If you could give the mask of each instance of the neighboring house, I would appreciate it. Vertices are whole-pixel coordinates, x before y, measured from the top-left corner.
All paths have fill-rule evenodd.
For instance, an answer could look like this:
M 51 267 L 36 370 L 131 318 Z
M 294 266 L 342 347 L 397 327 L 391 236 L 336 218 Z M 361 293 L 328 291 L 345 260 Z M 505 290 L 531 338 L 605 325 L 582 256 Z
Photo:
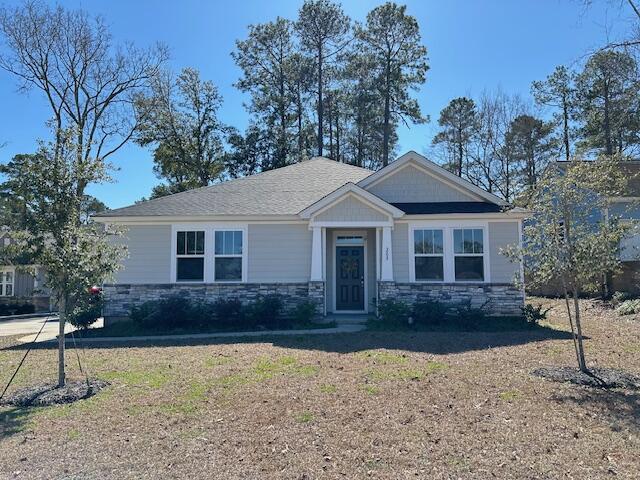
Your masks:
M 611 198 L 612 203 L 608 211 L 602 212 L 595 209 L 591 217 L 593 222 L 600 221 L 604 218 L 617 218 L 634 223 L 627 238 L 622 242 L 620 251 L 621 265 L 621 271 L 607 278 L 609 292 L 621 291 L 633 294 L 640 294 L 640 222 L 640 182 L 640 161 L 623 161 L 618 164 L 628 179 L 627 191 L 624 196 Z M 536 295 L 563 296 L 563 290 L 558 280 L 548 284 L 529 289 L 529 293 Z M 569 162 L 565 161 L 557 161 L 550 164 L 548 168 L 554 168 L 560 175 L 564 170 Z M 602 291 L 605 292 L 603 274 Z
M 0 305 L 19 305 L 27 303 L 34 305 L 35 312 L 51 311 L 51 296 L 49 290 L 44 287 L 44 271 L 40 267 L 23 264 L 14 264 L 10 265 L 0 265 Z M 13 241 L 11 236 L 11 232 L 8 228 L 4 227 L 0 231 L 0 249 L 8 247 Z M 0 308 L 3 312 L 7 308 Z
M 524 303 L 523 292 L 512 283 L 522 268 L 501 254 L 501 248 L 520 242 L 523 210 L 508 208 L 504 201 L 443 169 L 415 152 L 409 152 L 377 172 L 318 157 L 285 167 L 100 213 L 93 218 L 101 223 L 124 225 L 129 229 L 124 238 L 129 253 L 113 284 L 104 285 L 106 322 L 126 316 L 133 305 L 181 292 L 198 299 L 237 298 L 247 301 L 266 294 L 281 294 L 288 308 L 308 299 L 316 303 L 319 313 L 373 312 L 378 301 L 389 299 L 412 301 L 429 298 L 451 303 L 468 302 L 496 314 L 516 314 Z

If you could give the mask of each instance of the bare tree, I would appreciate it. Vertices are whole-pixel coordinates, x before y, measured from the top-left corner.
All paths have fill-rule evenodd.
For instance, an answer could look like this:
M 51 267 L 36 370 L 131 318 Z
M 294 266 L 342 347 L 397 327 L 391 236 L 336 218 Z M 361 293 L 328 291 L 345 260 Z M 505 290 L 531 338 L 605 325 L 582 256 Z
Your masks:
M 0 55 L 0 67 L 16 76 L 20 90 L 25 91 L 35 88 L 43 92 L 51 111 L 50 121 L 56 136 L 54 144 L 61 148 L 61 131 L 73 131 L 76 150 L 76 162 L 88 168 L 95 162 L 102 163 L 125 144 L 132 136 L 138 125 L 133 106 L 133 98 L 139 91 L 148 87 L 150 78 L 154 76 L 167 57 L 166 49 L 162 46 L 141 50 L 130 44 L 115 45 L 102 17 L 92 18 L 83 10 L 67 10 L 60 6 L 52 7 L 40 1 L 27 0 L 16 8 L 0 8 L 0 37 L 4 42 Z M 79 182 L 77 186 L 79 195 L 84 192 L 87 183 Z

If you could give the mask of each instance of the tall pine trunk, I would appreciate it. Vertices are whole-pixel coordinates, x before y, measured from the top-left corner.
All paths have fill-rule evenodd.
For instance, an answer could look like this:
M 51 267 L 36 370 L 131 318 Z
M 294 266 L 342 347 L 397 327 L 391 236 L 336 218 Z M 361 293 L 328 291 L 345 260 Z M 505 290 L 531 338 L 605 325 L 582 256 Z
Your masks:
M 565 98 L 563 101 L 563 135 L 565 151 L 565 155 L 566 161 L 570 161 L 570 151 L 569 128 L 569 117 L 567 100 Z
M 320 45 L 318 49 L 318 96 L 317 111 L 318 121 L 317 138 L 318 156 L 323 156 L 323 85 L 322 77 L 323 73 L 322 66 L 323 60 L 322 53 L 322 45 Z

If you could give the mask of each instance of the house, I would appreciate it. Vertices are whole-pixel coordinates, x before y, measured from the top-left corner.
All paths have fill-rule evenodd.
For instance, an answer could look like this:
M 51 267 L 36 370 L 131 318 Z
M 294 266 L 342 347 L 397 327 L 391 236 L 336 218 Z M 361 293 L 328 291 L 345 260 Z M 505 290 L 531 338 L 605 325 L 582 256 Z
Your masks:
M 99 222 L 129 227 L 124 239 L 129 255 L 113 284 L 104 285 L 106 323 L 126 316 L 133 305 L 179 293 L 212 300 L 222 297 L 250 300 L 264 294 L 280 294 L 289 308 L 306 299 L 316 303 L 319 314 L 373 312 L 377 302 L 391 298 L 408 302 L 429 298 L 451 303 L 468 302 L 496 314 L 518 314 L 525 298 L 522 290 L 514 286 L 514 278 L 521 275 L 521 266 L 502 255 L 501 248 L 521 242 L 522 210 L 509 208 L 502 199 L 469 183 L 412 151 L 377 172 L 318 157 L 285 167 L 104 212 L 93 217 Z
M 44 272 L 42 268 L 30 265 L 26 262 L 17 261 L 0 265 L 0 315 L 14 313 L 30 313 L 26 310 L 32 310 L 36 312 L 47 312 L 52 310 L 50 291 L 44 285 Z M 14 240 L 11 235 L 11 230 L 7 227 L 1 227 L 0 232 L 0 251 L 12 244 Z M 25 308 L 25 305 L 32 305 L 33 309 Z M 6 255 L 1 255 L 4 259 Z

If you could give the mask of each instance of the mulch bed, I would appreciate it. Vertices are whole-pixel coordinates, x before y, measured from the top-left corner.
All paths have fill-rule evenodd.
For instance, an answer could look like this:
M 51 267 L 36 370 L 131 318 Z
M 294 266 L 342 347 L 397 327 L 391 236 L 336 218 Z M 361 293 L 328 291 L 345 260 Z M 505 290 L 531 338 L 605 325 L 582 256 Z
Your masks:
M 35 385 L 20 389 L 0 402 L 1 405 L 15 406 L 19 407 L 42 406 L 46 406 L 71 403 L 80 400 L 89 398 L 97 393 L 109 384 L 104 381 L 95 379 L 88 382 L 82 381 L 67 382 L 64 387 L 58 389 L 57 384 L 50 383 Z
M 589 373 L 585 373 L 574 367 L 544 367 L 533 370 L 532 374 L 556 382 L 566 382 L 578 385 L 606 389 L 619 388 L 633 390 L 640 390 L 640 377 L 631 374 L 620 370 L 605 368 L 592 368 Z

